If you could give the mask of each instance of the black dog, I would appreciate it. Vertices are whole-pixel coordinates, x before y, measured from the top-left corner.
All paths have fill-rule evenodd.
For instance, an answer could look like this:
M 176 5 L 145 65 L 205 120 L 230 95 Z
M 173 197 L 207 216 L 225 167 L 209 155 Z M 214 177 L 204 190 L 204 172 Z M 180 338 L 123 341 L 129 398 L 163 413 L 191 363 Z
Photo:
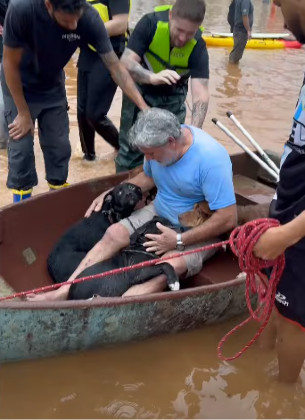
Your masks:
M 103 236 L 108 227 L 113 223 L 115 223 L 126 217 L 130 216 L 136 205 L 142 198 L 142 193 L 139 187 L 130 183 L 124 183 L 117 186 L 106 195 L 104 201 L 101 212 L 92 212 L 89 218 L 84 218 L 71 227 L 61 238 L 55 246 L 49 256 L 47 262 L 49 272 L 55 282 L 60 283 L 66 281 L 78 266 L 87 253 Z
M 128 271 L 104 277 L 73 284 L 71 286 L 69 292 L 68 299 L 88 299 L 96 295 L 107 297 L 114 296 L 122 296 L 132 285 L 140 284 L 161 274 L 167 275 L 167 283 L 170 290 L 179 290 L 179 279 L 173 268 L 170 264 L 166 262 L 146 267 Z M 130 238 L 130 246 L 112 258 L 89 267 L 82 272 L 78 277 L 79 278 L 105 272 L 113 269 L 130 266 L 138 263 L 158 258 L 155 254 L 146 252 L 143 243 L 147 241 L 145 234 L 150 233 L 161 233 L 156 226 L 157 221 L 179 232 L 183 229 L 171 226 L 168 220 L 156 216 L 133 233 Z

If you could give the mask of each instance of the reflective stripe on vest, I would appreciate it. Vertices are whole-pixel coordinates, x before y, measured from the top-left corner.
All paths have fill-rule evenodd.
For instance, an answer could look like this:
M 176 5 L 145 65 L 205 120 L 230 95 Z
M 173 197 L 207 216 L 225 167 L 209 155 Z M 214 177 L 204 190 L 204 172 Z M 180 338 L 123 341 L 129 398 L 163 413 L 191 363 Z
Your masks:
M 159 72 L 166 69 L 172 69 L 176 71 L 180 74 L 186 74 L 189 70 L 188 66 L 189 58 L 193 50 L 197 43 L 197 40 L 193 38 L 184 46 L 180 48 L 175 47 L 170 50 L 170 39 L 169 22 L 158 20 L 157 27 L 152 41 L 149 46 L 149 50 L 144 54 L 144 60 L 149 69 L 155 73 Z M 169 10 L 169 6 L 158 6 L 157 9 L 166 7 L 168 8 L 161 11 Z

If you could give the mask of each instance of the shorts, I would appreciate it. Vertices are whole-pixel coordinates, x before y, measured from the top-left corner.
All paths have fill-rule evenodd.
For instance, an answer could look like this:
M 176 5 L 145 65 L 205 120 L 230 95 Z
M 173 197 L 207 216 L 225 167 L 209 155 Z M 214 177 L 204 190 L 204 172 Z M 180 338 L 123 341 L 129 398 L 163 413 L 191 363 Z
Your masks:
M 282 275 L 278 285 L 275 300 L 275 305 L 280 314 L 289 320 L 298 324 L 305 329 L 305 261 L 304 254 L 305 250 L 304 245 L 304 239 L 297 244 L 287 249 L 285 253 L 286 264 Z
M 157 215 L 154 205 L 154 202 L 151 202 L 150 204 L 132 213 L 132 215 L 120 221 L 120 222 L 128 231 L 131 234 L 137 229 Z M 187 269 L 186 278 L 193 276 L 198 273 L 199 273 L 202 268 L 204 262 L 210 258 L 216 253 L 217 249 L 211 249 L 205 251 L 199 252 L 189 255 L 182 256 L 186 263 Z M 220 238 L 213 238 L 213 239 L 203 242 L 192 245 L 186 247 L 185 250 L 186 251 L 198 248 L 203 246 L 212 244 L 217 242 Z

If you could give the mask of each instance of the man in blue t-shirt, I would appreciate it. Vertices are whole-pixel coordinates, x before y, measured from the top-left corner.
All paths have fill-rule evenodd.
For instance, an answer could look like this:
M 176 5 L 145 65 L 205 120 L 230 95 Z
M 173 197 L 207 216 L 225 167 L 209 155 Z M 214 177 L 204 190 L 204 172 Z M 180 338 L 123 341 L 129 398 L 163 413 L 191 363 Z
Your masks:
M 92 248 L 68 281 L 73 280 L 87 267 L 112 257 L 118 252 L 129 245 L 130 235 L 137 229 L 156 215 L 167 218 L 175 225 L 179 225 L 179 215 L 193 209 L 196 203 L 207 201 L 211 210 L 213 210 L 212 216 L 200 226 L 192 228 L 180 234 L 169 228 L 159 224 L 160 235 L 147 235 L 146 250 L 161 255 L 187 250 L 213 243 L 219 235 L 232 229 L 236 224 L 237 218 L 231 161 L 226 149 L 204 131 L 193 126 L 180 125 L 178 118 L 169 111 L 157 108 L 152 108 L 141 113 L 130 133 L 131 146 L 138 148 L 145 156 L 144 171 L 128 181 L 142 188 L 143 193 L 157 186 L 157 194 L 155 200 L 145 207 L 134 212 L 130 217 L 110 226 L 101 240 Z M 214 249 L 180 257 L 167 261 L 172 265 L 179 276 L 191 277 L 200 271 L 205 260 L 215 253 Z M 145 294 L 163 290 L 166 285 L 166 278 L 162 275 L 143 284 L 132 287 L 125 295 Z M 66 299 L 71 285 L 66 285 L 55 291 L 32 297 L 31 300 Z M 85 216 L 90 216 L 92 211 L 100 211 L 106 192 L 93 201 Z
M 69 140 L 69 125 L 65 87 L 65 77 L 63 69 L 77 48 L 89 44 L 94 47 L 114 80 L 130 98 L 143 110 L 147 107 L 125 67 L 120 63 L 112 48 L 105 26 L 96 10 L 84 0 L 11 0 L 6 15 L 4 30 L 4 42 L 2 86 L 4 97 L 5 112 L 9 130 L 10 140 L 8 150 L 9 168 L 7 186 L 14 190 L 14 200 L 18 201 L 30 195 L 33 187 L 37 184 L 33 143 L 34 122 L 38 119 L 39 137 L 45 161 L 46 178 L 50 188 L 57 189 L 66 185 L 71 150 Z

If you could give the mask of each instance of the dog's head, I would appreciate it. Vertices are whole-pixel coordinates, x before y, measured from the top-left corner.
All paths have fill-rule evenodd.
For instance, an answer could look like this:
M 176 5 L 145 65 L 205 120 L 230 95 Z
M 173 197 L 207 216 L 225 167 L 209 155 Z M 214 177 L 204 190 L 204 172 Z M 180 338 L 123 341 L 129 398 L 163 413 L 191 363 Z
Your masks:
M 133 184 L 127 182 L 117 186 L 112 190 L 105 196 L 103 205 L 102 210 L 103 213 L 108 215 L 109 220 L 111 223 L 115 223 L 126 217 L 130 216 L 138 202 L 142 199 L 142 193 L 141 188 Z
M 210 210 L 208 202 L 204 201 L 199 203 L 195 204 L 194 209 L 190 211 L 180 214 L 178 218 L 181 225 L 187 227 L 195 227 L 200 225 L 203 223 L 212 215 L 213 211 Z

